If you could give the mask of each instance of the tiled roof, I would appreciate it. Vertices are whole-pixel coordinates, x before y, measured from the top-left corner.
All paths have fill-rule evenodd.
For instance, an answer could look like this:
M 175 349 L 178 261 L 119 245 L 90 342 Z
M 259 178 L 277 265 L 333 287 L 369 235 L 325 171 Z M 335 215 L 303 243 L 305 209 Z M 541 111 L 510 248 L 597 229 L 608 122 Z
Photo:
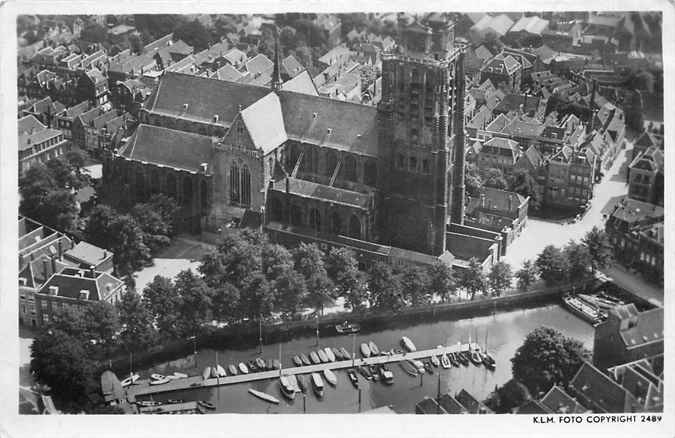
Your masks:
M 423 414 L 448 414 L 448 412 L 439 405 L 433 398 L 426 397 L 415 405 L 416 410 Z
M 632 224 L 640 222 L 650 218 L 662 218 L 664 215 L 664 210 L 662 207 L 649 203 L 636 200 L 626 196 L 616 205 L 616 209 L 611 213 L 612 218 L 618 220 Z
M 485 196 L 487 207 L 489 209 L 504 212 L 512 212 L 516 210 L 528 200 L 516 192 L 508 191 L 485 186 L 481 188 L 481 196 Z M 509 208 L 509 202 L 511 202 L 511 208 Z
M 103 249 L 84 241 L 81 241 L 71 249 L 64 253 L 64 257 L 73 259 L 79 263 L 95 266 L 112 257 L 114 253 Z
M 20 119 L 18 125 L 19 129 L 18 136 L 18 150 L 21 151 L 31 148 L 35 144 L 39 144 L 49 139 L 62 135 L 62 132 L 58 130 L 48 128 L 42 124 L 33 116 L 29 115 Z
M 484 146 L 490 146 L 494 148 L 497 148 L 506 150 L 510 153 L 515 153 L 519 152 L 519 146 L 518 142 L 510 139 L 499 137 L 494 137 L 484 143 Z
M 227 81 L 236 82 L 244 76 L 230 64 L 226 64 L 217 70 L 211 77 L 219 80 L 223 80 Z
M 637 324 L 627 329 L 620 332 L 621 337 L 627 348 L 632 348 L 650 342 L 659 341 L 663 341 L 664 337 L 664 315 L 663 308 L 657 308 L 646 311 L 637 313 Z
M 196 64 L 200 65 L 205 62 L 210 61 L 214 59 L 222 56 L 228 51 L 229 47 L 228 41 L 224 40 L 212 45 L 198 53 L 194 54 Z
M 485 405 L 464 389 L 462 389 L 457 395 L 456 393 L 455 399 L 465 407 L 469 413 L 473 414 L 482 413 L 492 413 L 492 411 L 488 408 Z
M 474 29 L 480 31 L 487 29 L 491 29 L 501 36 L 505 35 L 510 28 L 513 24 L 513 22 L 508 16 L 504 14 L 500 14 L 500 15 L 493 17 L 489 15 L 485 15 L 471 27 Z
M 283 83 L 281 89 L 283 90 L 306 94 L 313 96 L 318 96 L 318 92 L 313 82 L 311 77 L 307 71 L 303 70 L 302 72 L 294 77 Z
M 542 32 L 548 27 L 549 21 L 541 18 L 537 16 L 532 16 L 528 17 L 523 17 L 516 22 L 510 30 L 509 32 L 515 32 L 524 31 L 533 34 L 541 35 Z
M 655 146 L 651 146 L 636 157 L 630 165 L 629 168 L 635 168 L 649 170 L 653 172 L 663 172 L 664 168 L 664 155 L 662 151 Z
M 519 111 L 522 104 L 523 114 L 536 113 L 538 108 L 540 99 L 535 96 L 530 96 L 522 94 L 507 94 L 501 102 L 495 107 L 494 111 L 505 113 L 512 111 Z
M 543 163 L 543 157 L 536 147 L 532 145 L 525 151 L 524 155 L 536 169 Z
M 534 399 L 530 399 L 518 408 L 517 413 L 520 414 L 546 414 L 551 413 L 548 407 L 544 405 L 539 401 Z
M 122 285 L 122 281 L 106 273 L 94 271 L 93 277 L 88 270 L 80 270 L 72 268 L 67 268 L 59 273 L 53 275 L 48 279 L 40 289 L 40 293 L 45 294 L 49 294 L 49 286 L 54 286 L 58 287 L 58 296 L 78 299 L 81 290 L 85 290 L 89 291 L 89 301 L 97 301 L 103 298 L 107 293 L 106 289 L 114 290 L 118 288 Z
M 285 58 L 281 60 L 281 64 L 282 72 L 287 75 L 291 78 L 293 78 L 300 74 L 305 69 L 300 62 L 292 55 L 290 55 Z
M 232 64 L 236 65 L 247 60 L 247 55 L 239 49 L 233 48 L 222 56 L 226 59 L 226 60 Z
M 530 121 L 516 118 L 509 123 L 502 131 L 502 132 L 514 135 L 526 137 L 527 136 L 539 136 L 543 131 L 545 127 L 543 124 L 537 121 L 531 120 Z
M 653 135 L 649 132 L 645 130 L 646 131 L 643 131 L 635 142 L 635 145 L 647 148 L 648 147 L 657 145 L 658 143 Z
M 438 404 L 449 414 L 464 414 L 468 413 L 464 406 L 460 403 L 453 397 L 448 393 L 442 395 L 438 400 Z
M 480 45 L 480 46 L 476 48 L 474 52 L 476 56 L 484 61 L 485 61 L 492 57 L 493 55 L 484 45 Z
M 365 194 L 342 189 L 296 178 L 289 177 L 285 180 L 275 181 L 272 189 L 281 192 L 286 192 L 286 181 L 288 180 L 290 193 L 304 197 L 342 204 L 353 207 L 365 209 L 368 208 L 369 200 L 369 196 Z
M 74 118 L 85 112 L 89 110 L 90 105 L 89 101 L 84 101 L 67 109 L 64 116 Z
M 547 407 L 552 413 L 567 414 L 583 413 L 588 410 L 585 408 L 562 389 L 556 385 L 554 385 L 541 400 L 541 404 Z
M 149 69 L 156 64 L 153 54 L 143 54 L 129 57 L 110 64 L 109 71 L 125 73 L 126 74 L 140 74 L 142 69 Z
M 591 406 L 596 407 L 602 412 L 624 412 L 628 395 L 626 390 L 608 376 L 603 373 L 588 362 L 584 362 L 577 373 L 570 382 L 570 386 L 578 397 L 582 398 L 582 402 L 586 405 L 588 400 Z
M 259 54 L 246 62 L 245 67 L 248 72 L 253 75 L 265 72 L 273 68 L 274 64 L 272 61 L 263 54 Z
M 288 140 L 288 137 L 285 129 L 281 106 L 278 96 L 271 91 L 269 94 L 246 108 L 241 113 L 242 119 L 256 148 L 262 149 L 265 155 Z
M 132 160 L 151 163 L 195 172 L 200 172 L 202 163 L 210 163 L 213 153 L 212 138 L 205 136 L 156 126 L 141 124 L 122 150 L 121 155 Z

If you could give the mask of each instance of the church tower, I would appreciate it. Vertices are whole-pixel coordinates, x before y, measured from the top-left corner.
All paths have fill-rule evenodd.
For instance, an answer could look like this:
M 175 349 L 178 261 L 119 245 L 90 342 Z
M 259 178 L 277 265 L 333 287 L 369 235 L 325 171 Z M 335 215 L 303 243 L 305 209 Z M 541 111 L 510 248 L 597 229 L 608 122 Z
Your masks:
M 383 55 L 382 77 L 382 99 L 378 107 L 380 120 L 379 147 L 381 158 L 381 177 L 382 210 L 380 217 L 380 241 L 387 244 L 436 256 L 442 255 L 446 248 L 446 228 L 451 200 L 448 176 L 452 154 L 453 117 L 456 111 L 463 111 L 463 102 L 457 101 L 456 65 L 461 59 L 459 50 L 454 47 L 454 23 L 441 17 L 432 16 L 422 23 L 416 22 L 403 27 L 399 48 Z

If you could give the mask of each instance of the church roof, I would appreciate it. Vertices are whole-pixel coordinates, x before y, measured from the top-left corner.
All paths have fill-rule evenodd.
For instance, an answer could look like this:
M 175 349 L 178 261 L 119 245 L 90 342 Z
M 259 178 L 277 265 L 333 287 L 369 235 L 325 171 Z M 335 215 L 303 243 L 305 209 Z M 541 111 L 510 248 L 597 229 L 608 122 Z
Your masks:
M 282 192 L 286 192 L 286 180 L 288 180 L 288 185 L 289 193 L 299 196 L 316 199 L 363 209 L 367 209 L 370 201 L 369 195 L 363 193 L 351 191 L 296 178 L 288 177 L 287 179 L 275 181 L 273 185 L 273 190 Z
M 150 125 L 140 124 L 135 132 L 127 143 L 126 147 L 121 151 L 121 155 L 131 160 L 150 163 L 163 166 L 167 166 L 182 170 L 197 172 L 201 171 L 201 164 L 210 162 L 213 150 L 211 137 Z
M 243 110 L 241 114 L 243 121 L 246 126 L 252 141 L 256 148 L 262 149 L 265 155 L 288 140 L 288 138 L 285 128 L 279 97 L 275 93 L 271 92 L 269 94 Z

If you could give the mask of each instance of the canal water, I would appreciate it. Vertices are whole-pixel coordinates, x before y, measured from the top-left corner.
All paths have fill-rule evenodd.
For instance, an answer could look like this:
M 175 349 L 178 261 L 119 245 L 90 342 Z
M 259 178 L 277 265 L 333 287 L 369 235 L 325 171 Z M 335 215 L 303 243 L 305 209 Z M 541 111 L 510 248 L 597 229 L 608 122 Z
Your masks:
M 420 350 L 443 344 L 450 345 L 471 340 L 484 346 L 487 333 L 487 348 L 496 360 L 496 370 L 492 371 L 472 365 L 450 369 L 434 368 L 434 374 L 426 374 L 421 378 L 407 375 L 396 362 L 388 365 L 395 375 L 393 386 L 377 382 L 368 382 L 359 375 L 360 394 L 351 384 L 345 370 L 337 370 L 338 383 L 334 388 L 325 381 L 325 393 L 321 401 L 312 393 L 309 375 L 303 375 L 308 387 L 307 395 L 297 394 L 294 401 L 287 401 L 281 394 L 278 379 L 208 388 L 198 388 L 155 395 L 154 400 L 178 399 L 189 400 L 208 400 L 216 406 L 215 413 L 357 413 L 360 409 L 365 410 L 387 405 L 399 413 L 414 413 L 414 405 L 426 396 L 435 397 L 439 391 L 454 394 L 463 389 L 483 401 L 497 385 L 501 385 L 512 377 L 510 360 L 529 332 L 540 326 L 548 326 L 580 341 L 588 348 L 592 349 L 594 328 L 556 304 L 542 307 L 511 311 L 460 320 L 448 320 L 390 329 L 356 336 L 356 349 L 364 341 L 374 341 L 382 351 L 398 347 L 401 336 L 408 336 Z M 258 356 L 258 347 L 247 350 L 200 350 L 188 374 L 200 374 L 205 367 L 215 364 L 217 354 L 219 363 L 225 367 L 229 364 L 253 359 Z M 293 366 L 291 359 L 295 354 L 316 350 L 316 335 L 281 342 L 282 363 L 286 367 Z M 337 336 L 333 333 L 320 336 L 320 347 L 344 347 L 352 352 L 352 336 Z M 280 405 L 272 405 L 256 398 L 248 393 L 249 387 L 266 392 L 281 400 Z M 279 343 L 263 346 L 263 358 L 279 358 Z M 179 368 L 169 364 L 164 365 L 140 372 L 143 377 L 152 372 L 170 373 Z

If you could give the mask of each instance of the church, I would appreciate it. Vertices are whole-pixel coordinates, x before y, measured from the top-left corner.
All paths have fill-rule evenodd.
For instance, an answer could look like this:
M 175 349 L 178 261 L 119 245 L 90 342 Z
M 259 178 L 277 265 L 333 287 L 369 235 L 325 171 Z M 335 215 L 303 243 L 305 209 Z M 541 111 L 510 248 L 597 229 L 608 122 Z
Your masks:
M 291 246 L 300 242 L 314 242 L 324 249 L 337 246 L 353 248 L 364 266 L 377 259 L 396 264 L 406 263 L 427 264 L 440 260 L 461 270 L 474 257 L 487 269 L 500 258 L 503 243 L 500 234 L 464 225 L 464 132 L 463 119 L 464 81 L 462 48 L 454 43 L 454 24 L 436 14 L 402 28 L 398 47 L 382 55 L 382 98 L 377 107 L 319 97 L 313 84 L 282 83 L 277 49 L 271 88 L 170 72 L 166 72 L 139 112 L 140 126 L 127 142 L 105 159 L 103 177 L 107 199 L 139 203 L 155 193 L 166 193 L 181 205 L 179 223 L 181 230 L 214 237 L 233 220 L 243 226 L 262 227 L 273 240 Z

